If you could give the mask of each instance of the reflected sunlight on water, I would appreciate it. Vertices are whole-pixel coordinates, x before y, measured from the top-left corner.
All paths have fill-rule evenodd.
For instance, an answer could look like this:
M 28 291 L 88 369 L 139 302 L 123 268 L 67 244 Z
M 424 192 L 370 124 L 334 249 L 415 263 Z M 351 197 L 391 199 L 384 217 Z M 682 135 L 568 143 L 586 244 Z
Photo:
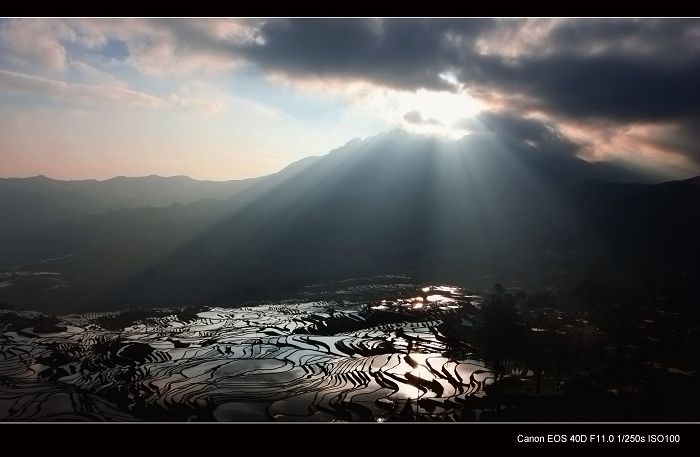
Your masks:
M 19 381 L 31 366 L 31 379 L 57 394 L 76 388 L 95 396 L 108 395 L 120 401 L 129 417 L 137 417 L 139 409 L 151 404 L 165 416 L 186 410 L 186 420 L 207 408 L 217 412 L 206 417 L 224 420 L 345 421 L 386 419 L 404 409 L 434 415 L 449 415 L 461 411 L 463 397 L 480 393 L 491 375 L 477 360 L 449 361 L 443 354 L 447 348 L 437 330 L 442 315 L 457 312 L 461 306 L 470 304 L 463 289 L 445 285 L 430 285 L 404 294 L 369 303 L 315 301 L 266 303 L 236 308 L 204 307 L 193 319 L 180 320 L 176 311 L 137 321 L 117 331 L 109 331 L 98 324 L 104 315 L 73 315 L 58 323 L 67 327 L 66 331 L 49 334 L 6 332 L 0 350 L 0 375 Z M 76 414 L 84 407 L 82 400 L 64 401 L 69 397 L 37 394 L 39 388 L 0 391 L 0 420 L 41 420 L 55 414 Z M 19 412 L 3 407 L 22 400 L 36 405 Z M 101 413 L 117 420 L 125 420 L 114 408 L 101 407 Z M 406 409 L 406 401 L 431 401 L 429 411 L 418 404 Z M 46 358 L 44 363 L 36 362 L 39 356 Z M 384 316 L 375 321 L 373 315 Z

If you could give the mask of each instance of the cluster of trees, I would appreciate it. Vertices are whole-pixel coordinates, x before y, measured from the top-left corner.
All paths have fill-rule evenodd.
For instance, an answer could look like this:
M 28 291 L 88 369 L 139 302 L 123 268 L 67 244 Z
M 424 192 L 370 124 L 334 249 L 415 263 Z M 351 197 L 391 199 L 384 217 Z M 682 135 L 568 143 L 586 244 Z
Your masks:
M 461 340 L 469 340 L 474 354 L 485 361 L 494 374 L 496 382 L 491 391 L 493 401 L 500 402 L 505 398 L 519 402 L 520 407 L 535 405 L 525 392 L 530 389 L 534 393 L 564 393 L 562 397 L 549 397 L 548 404 L 556 402 L 557 413 L 569 418 L 604 420 L 629 420 L 643 416 L 647 420 L 676 420 L 680 417 L 697 420 L 698 409 L 673 399 L 680 396 L 697 397 L 697 391 L 683 386 L 698 382 L 695 373 L 699 367 L 697 338 L 692 340 L 693 321 L 685 318 L 683 313 L 658 310 L 659 300 L 666 306 L 667 298 L 650 295 L 640 290 L 620 291 L 598 295 L 594 302 L 582 301 L 575 294 L 536 292 L 530 295 L 521 290 L 515 294 L 508 293 L 497 283 L 478 311 L 472 317 L 473 328 L 457 330 L 462 319 L 453 319 L 450 325 L 445 324 L 439 330 L 447 336 L 450 349 L 455 354 Z M 513 368 L 521 370 L 519 376 L 507 376 Z

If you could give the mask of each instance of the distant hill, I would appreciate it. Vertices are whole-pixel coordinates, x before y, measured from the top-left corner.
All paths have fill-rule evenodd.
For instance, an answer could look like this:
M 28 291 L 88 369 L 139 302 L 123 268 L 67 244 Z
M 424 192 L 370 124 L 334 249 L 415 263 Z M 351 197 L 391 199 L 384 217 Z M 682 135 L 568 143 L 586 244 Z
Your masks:
M 117 309 L 132 306 L 175 306 L 196 302 L 227 303 L 295 290 L 298 286 L 335 279 L 414 271 L 431 280 L 455 281 L 472 276 L 515 275 L 538 269 L 580 267 L 601 258 L 610 258 L 625 278 L 657 274 L 659 268 L 676 275 L 697 271 L 700 194 L 697 189 L 700 178 L 657 184 L 634 183 L 640 177 L 616 164 L 594 165 L 574 156 L 501 142 L 480 135 L 452 142 L 392 131 L 363 140 L 354 140 L 324 156 L 304 159 L 273 175 L 258 179 L 225 200 L 212 199 L 180 206 L 121 210 L 72 218 L 35 232 L 36 257 L 60 244 L 71 257 L 26 267 L 21 271 L 62 273 L 58 277 L 37 275 L 13 276 L 8 286 L 0 288 L 0 299 L 29 306 Z
M 122 208 L 136 208 L 148 206 L 166 206 L 173 203 L 188 204 L 207 198 L 227 199 L 255 183 L 259 178 L 234 181 L 198 181 L 185 176 L 167 177 L 154 176 L 140 177 L 118 177 L 103 181 L 91 180 L 63 181 L 38 176 L 30 178 L 0 178 L 0 258 L 0 268 L 31 262 L 68 253 L 59 245 L 55 245 L 56 251 L 44 251 L 36 246 L 35 232 L 40 231 L 57 223 L 81 216 L 101 213 Z

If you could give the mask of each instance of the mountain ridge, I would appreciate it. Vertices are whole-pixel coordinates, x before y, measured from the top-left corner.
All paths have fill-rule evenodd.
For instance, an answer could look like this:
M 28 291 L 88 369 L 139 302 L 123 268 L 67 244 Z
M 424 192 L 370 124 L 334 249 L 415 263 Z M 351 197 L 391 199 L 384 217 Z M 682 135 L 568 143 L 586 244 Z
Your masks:
M 630 278 L 642 271 L 636 266 L 641 256 L 649 256 L 674 271 L 692 271 L 697 262 L 691 254 L 698 242 L 689 235 L 700 225 L 696 216 L 699 178 L 659 184 L 628 184 L 572 177 L 572 172 L 584 175 L 592 169 L 573 155 L 550 163 L 540 157 L 525 143 L 519 147 L 481 137 L 452 142 L 398 132 L 387 132 L 363 140 L 355 139 L 325 155 L 302 159 L 271 175 L 253 181 L 230 197 L 162 207 L 127 208 L 75 217 L 13 235 L 17 243 L 3 245 L 35 261 L 72 255 L 49 263 L 65 279 L 67 287 L 45 291 L 22 277 L 0 289 L 0 296 L 16 302 L 62 303 L 66 306 L 117 308 L 132 306 L 181 305 L 199 301 L 225 303 L 246 298 L 249 291 L 291 290 L 305 284 L 376 274 L 419 271 L 430 281 L 551 267 L 578 268 L 602 256 L 613 256 Z

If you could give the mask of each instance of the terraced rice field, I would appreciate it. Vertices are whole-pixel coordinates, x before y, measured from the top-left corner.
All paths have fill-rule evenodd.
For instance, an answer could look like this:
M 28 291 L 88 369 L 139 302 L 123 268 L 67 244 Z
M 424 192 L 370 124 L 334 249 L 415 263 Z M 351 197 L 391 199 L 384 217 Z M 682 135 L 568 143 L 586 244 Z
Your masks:
M 452 286 L 417 289 L 416 297 L 392 298 L 370 303 L 283 302 L 236 308 L 203 308 L 187 319 L 166 311 L 116 330 L 109 330 L 109 313 L 60 316 L 49 328 L 21 327 L 16 319 L 30 319 L 36 315 L 29 312 L 14 313 L 12 326 L 0 313 L 0 318 L 0 389 L 0 421 L 51 421 L 55 420 L 122 421 L 358 421 L 411 420 L 453 421 L 473 417 L 492 375 L 478 360 L 451 360 L 446 357 L 444 338 L 437 329 L 442 317 L 464 306 L 474 306 L 478 298 Z

